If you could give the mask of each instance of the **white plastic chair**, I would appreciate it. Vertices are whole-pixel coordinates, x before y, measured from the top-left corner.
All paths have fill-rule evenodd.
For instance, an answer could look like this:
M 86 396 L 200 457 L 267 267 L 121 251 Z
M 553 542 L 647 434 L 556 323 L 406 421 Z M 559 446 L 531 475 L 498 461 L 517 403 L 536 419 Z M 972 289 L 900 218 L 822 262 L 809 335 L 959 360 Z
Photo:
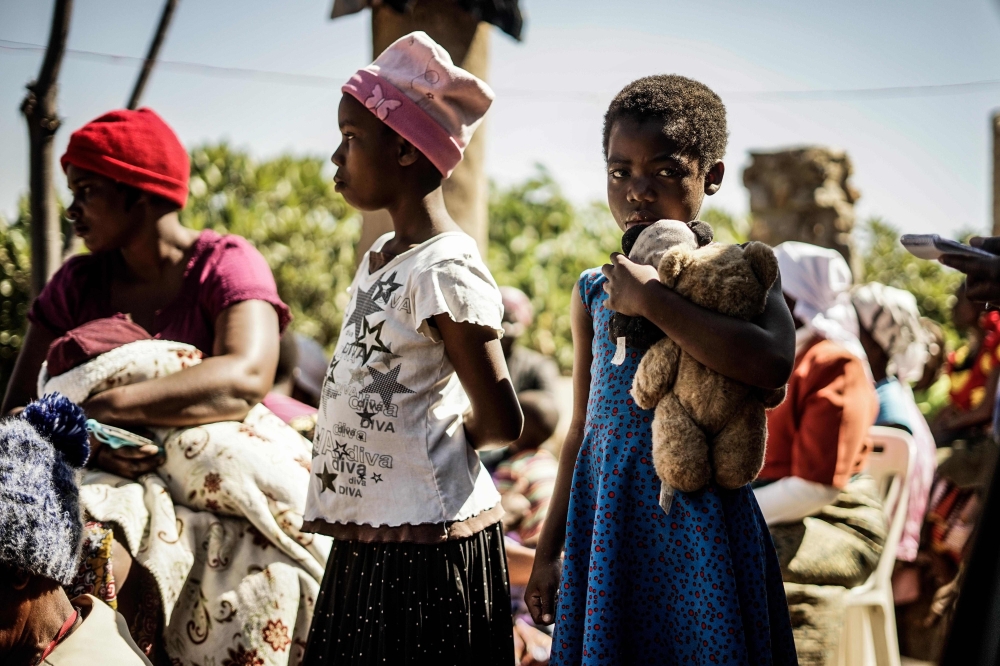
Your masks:
M 891 580 L 897 549 L 906 520 L 909 491 L 914 457 L 914 443 L 911 436 L 901 429 L 873 426 L 870 431 L 873 448 L 866 471 L 874 478 L 880 493 L 889 528 L 877 567 L 864 584 L 848 591 L 845 600 L 845 624 L 839 650 L 839 665 L 844 666 L 900 666 L 900 662 Z

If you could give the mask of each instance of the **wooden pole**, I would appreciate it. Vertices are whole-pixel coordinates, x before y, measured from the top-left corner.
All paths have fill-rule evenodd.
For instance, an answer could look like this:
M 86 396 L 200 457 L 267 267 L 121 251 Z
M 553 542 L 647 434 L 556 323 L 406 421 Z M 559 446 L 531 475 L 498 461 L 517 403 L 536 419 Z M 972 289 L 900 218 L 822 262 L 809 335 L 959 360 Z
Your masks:
M 154 65 L 156 61 L 177 4 L 179 0 L 166 0 L 162 12 L 157 30 L 150 45 L 149 49 L 126 108 L 133 110 L 137 108 Z
M 397 39 L 416 30 L 423 30 L 449 53 L 455 63 L 482 79 L 487 81 L 490 25 L 480 22 L 468 12 L 459 8 L 453 0 L 417 0 L 402 14 L 382 3 L 372 7 L 372 33 L 373 57 L 377 57 L 382 51 Z M 463 160 L 443 185 L 445 201 L 449 213 L 459 226 L 477 241 L 481 253 L 485 256 L 488 237 L 488 185 L 485 170 L 485 122 L 477 130 L 465 151 Z M 385 210 L 363 213 L 362 233 L 357 248 L 358 261 L 380 235 L 392 230 L 391 218 Z
M 53 182 L 53 138 L 60 125 L 56 107 L 59 73 L 65 50 L 72 11 L 72 0 L 56 0 L 45 56 L 37 79 L 27 85 L 28 92 L 20 107 L 27 123 L 29 136 L 29 162 L 31 229 L 32 290 L 34 295 L 38 294 L 61 263 L 60 221 Z
M 992 202 L 992 236 L 1000 236 L 1000 112 L 995 112 L 992 117 L 991 121 L 992 137 L 992 165 L 993 175 Z

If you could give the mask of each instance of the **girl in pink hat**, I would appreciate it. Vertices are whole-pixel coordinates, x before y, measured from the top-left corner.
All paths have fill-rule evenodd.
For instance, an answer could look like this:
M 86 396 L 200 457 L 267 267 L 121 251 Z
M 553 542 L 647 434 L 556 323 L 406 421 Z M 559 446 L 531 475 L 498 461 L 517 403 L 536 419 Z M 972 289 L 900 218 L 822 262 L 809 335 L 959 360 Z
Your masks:
M 363 258 L 353 282 L 342 331 L 323 386 L 315 438 L 304 528 L 336 538 L 316 605 L 304 664 L 509 664 L 514 649 L 499 496 L 474 447 L 512 442 L 520 435 L 522 416 L 502 355 L 502 297 L 472 238 L 462 232 L 446 211 L 441 184 L 461 160 L 464 149 L 494 97 L 485 83 L 453 64 L 448 54 L 425 34 L 418 31 L 399 40 L 344 85 L 338 118 L 343 140 L 333 156 L 336 188 L 350 204 L 362 210 L 388 209 L 395 230 L 378 239 Z

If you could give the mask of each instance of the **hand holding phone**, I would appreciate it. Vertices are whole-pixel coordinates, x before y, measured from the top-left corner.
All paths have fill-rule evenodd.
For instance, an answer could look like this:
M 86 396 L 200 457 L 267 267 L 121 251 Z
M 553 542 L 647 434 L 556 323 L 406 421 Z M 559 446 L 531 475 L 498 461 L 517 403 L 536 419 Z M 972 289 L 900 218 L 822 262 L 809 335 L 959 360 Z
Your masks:
M 104 424 L 90 418 L 86 424 L 91 437 L 93 455 L 92 464 L 101 469 L 131 479 L 136 479 L 145 474 L 155 471 L 164 461 L 164 450 L 152 440 L 127 430 Z
M 119 449 L 123 447 L 141 447 L 149 445 L 157 446 L 152 440 L 134 433 L 130 431 L 101 423 L 93 419 L 87 419 L 86 425 L 89 432 L 97 441 L 114 449 Z
M 940 255 L 940 263 L 966 274 L 966 294 L 970 300 L 977 302 L 986 302 L 989 309 L 989 302 L 1000 302 L 1000 238 L 977 238 L 971 239 L 972 247 L 961 245 L 962 251 L 946 251 Z
M 910 253 L 919 258 L 930 260 L 938 260 L 942 255 L 949 254 L 993 259 L 997 256 L 982 249 L 963 244 L 953 240 L 941 238 L 938 234 L 906 234 L 901 237 L 900 242 Z

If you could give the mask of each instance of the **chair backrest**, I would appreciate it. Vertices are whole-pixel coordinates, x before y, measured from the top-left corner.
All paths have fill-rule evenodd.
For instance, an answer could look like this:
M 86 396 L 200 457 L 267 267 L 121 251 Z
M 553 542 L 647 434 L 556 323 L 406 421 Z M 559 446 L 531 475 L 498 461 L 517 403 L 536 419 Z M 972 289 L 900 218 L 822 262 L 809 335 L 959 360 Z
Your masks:
M 903 430 L 873 425 L 869 432 L 873 445 L 873 450 L 869 457 L 866 470 L 874 479 L 879 490 L 888 524 L 888 531 L 878 565 L 869 583 L 880 585 L 890 585 L 897 549 L 907 517 L 909 491 L 913 466 L 915 444 L 911 436 Z

